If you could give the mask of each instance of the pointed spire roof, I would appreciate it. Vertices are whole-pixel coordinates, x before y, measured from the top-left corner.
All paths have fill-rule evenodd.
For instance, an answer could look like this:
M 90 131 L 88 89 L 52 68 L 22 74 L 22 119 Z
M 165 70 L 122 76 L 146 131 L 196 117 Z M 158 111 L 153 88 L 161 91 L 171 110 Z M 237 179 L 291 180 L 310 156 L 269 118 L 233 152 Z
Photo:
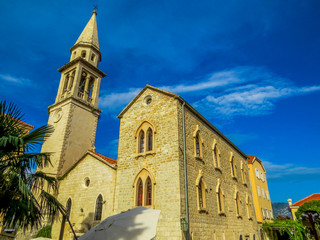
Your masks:
M 95 9 L 92 13 L 92 17 L 91 18 L 84 29 L 74 45 L 75 46 L 79 44 L 91 45 L 99 50 L 99 46 L 98 35 L 96 18 L 97 14 L 96 10 Z

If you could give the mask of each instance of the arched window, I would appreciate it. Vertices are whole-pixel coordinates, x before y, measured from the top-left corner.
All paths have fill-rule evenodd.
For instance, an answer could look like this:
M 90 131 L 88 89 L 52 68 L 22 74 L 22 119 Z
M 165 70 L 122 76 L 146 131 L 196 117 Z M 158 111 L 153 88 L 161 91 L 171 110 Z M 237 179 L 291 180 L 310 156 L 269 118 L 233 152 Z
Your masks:
M 150 177 L 148 177 L 146 181 L 146 201 L 145 201 L 147 206 L 152 205 L 152 185 Z
M 95 221 L 99 221 L 101 220 L 102 212 L 103 202 L 103 198 L 101 194 L 99 194 L 98 198 L 97 196 L 96 205 L 94 219 Z
M 220 168 L 220 152 L 217 146 L 216 140 L 215 139 L 213 145 L 212 149 L 213 159 L 214 167 L 216 168 Z
M 66 92 L 68 90 L 68 86 L 70 77 L 69 74 L 65 76 L 65 79 L 63 88 L 63 92 Z
M 220 214 L 224 214 L 224 196 L 221 186 L 220 179 L 218 179 L 216 189 L 217 199 L 218 209 L 218 213 Z
M 202 171 L 200 169 L 199 172 L 198 176 L 196 180 L 197 195 L 197 199 L 198 211 L 205 211 L 206 213 L 206 194 L 207 186 L 204 180 L 202 175 Z
M 200 147 L 199 134 L 197 134 L 195 139 L 196 143 L 196 156 L 200 157 Z
M 145 140 L 145 136 L 143 135 L 145 135 L 143 130 L 141 130 L 139 136 L 139 153 L 143 153 L 144 152 Z
M 86 51 L 84 49 L 81 53 L 81 57 L 84 58 L 86 57 Z
M 251 210 L 252 205 L 251 200 L 249 196 L 247 196 L 247 202 L 246 200 L 247 208 L 248 219 L 252 219 Z
M 153 154 L 154 153 L 155 145 L 155 130 L 154 126 L 150 123 L 146 121 L 144 121 L 137 130 L 136 134 L 137 142 L 137 152 L 139 155 L 150 154 L 150 153 Z
M 230 163 L 231 171 L 231 175 L 234 179 L 235 178 L 237 177 L 236 170 L 236 166 L 234 157 L 232 153 L 231 152 Z
M 80 95 L 78 96 L 82 97 L 85 90 L 85 86 L 87 74 L 86 72 L 82 72 L 79 85 L 79 91 Z
M 199 207 L 201 208 L 205 207 L 202 205 L 204 205 L 203 202 L 203 188 L 202 184 L 203 186 L 202 180 L 200 180 L 200 183 L 198 187 L 198 192 L 199 192 L 198 196 L 199 200 L 198 198 L 199 203 Z
M 243 184 L 246 185 L 247 183 L 246 184 L 246 179 L 247 177 L 246 176 L 245 167 L 242 161 L 241 163 L 241 175 Z
M 203 142 L 200 134 L 199 125 L 197 125 L 195 130 L 193 134 L 194 142 L 194 156 L 199 159 L 202 159 L 203 154 L 202 151 L 202 144 Z
M 153 135 L 152 130 L 150 127 L 147 132 L 147 136 L 148 140 L 147 143 L 147 151 L 152 151 L 153 149 L 152 150 L 153 146 Z
M 153 176 L 146 169 L 142 169 L 136 177 L 134 181 L 133 186 L 135 190 L 135 206 L 143 206 L 150 207 L 154 206 L 154 190 L 155 180 Z
M 88 89 L 88 97 L 91 98 L 92 98 L 92 96 L 94 85 L 94 81 L 95 81 L 93 77 L 90 77 L 90 79 Z
M 240 208 L 240 199 L 239 194 L 240 193 L 236 192 L 235 205 L 236 203 L 236 212 L 237 216 L 238 216 L 242 215 L 239 213 L 241 213 Z
M 70 216 L 72 204 L 72 202 L 71 198 L 68 198 L 66 205 L 66 214 L 69 219 Z
M 143 204 L 143 184 L 141 178 L 139 178 L 137 186 L 137 206 L 142 206 Z

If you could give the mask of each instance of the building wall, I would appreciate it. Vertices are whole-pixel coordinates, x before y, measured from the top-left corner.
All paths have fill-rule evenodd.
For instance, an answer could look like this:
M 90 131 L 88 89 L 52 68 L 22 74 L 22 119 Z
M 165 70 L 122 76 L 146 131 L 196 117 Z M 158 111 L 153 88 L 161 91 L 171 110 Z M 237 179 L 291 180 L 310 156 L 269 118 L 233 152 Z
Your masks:
M 128 110 L 124 114 L 121 119 L 120 124 L 118 155 L 118 162 L 116 190 L 116 212 L 119 213 L 135 206 L 136 189 L 134 183 L 136 177 L 142 169 L 146 169 L 153 176 L 155 181 L 154 188 L 154 201 L 153 208 L 161 210 L 157 228 L 157 239 L 181 239 L 180 216 L 180 208 L 179 155 L 178 132 L 177 101 L 173 98 L 166 95 L 150 89 L 146 89 Z M 154 142 L 154 151 L 149 154 L 137 155 L 137 142 L 136 133 L 139 127 L 145 120 L 154 126 L 155 133 Z M 146 104 L 146 97 L 151 96 L 152 100 L 150 104 Z
M 93 149 L 94 147 L 95 137 L 98 117 L 98 113 L 95 111 L 91 111 L 91 108 L 75 101 L 70 98 L 58 104 L 56 104 L 49 108 L 50 112 L 48 124 L 54 126 L 54 132 L 46 140 L 43 144 L 41 152 L 52 152 L 51 158 L 52 166 L 48 166 L 42 170 L 46 172 L 54 174 L 62 175 L 85 154 L 88 149 Z
M 248 164 L 249 168 L 249 172 L 252 190 L 253 194 L 255 210 L 257 220 L 261 234 L 262 234 L 262 223 L 264 222 L 268 222 L 272 221 L 273 217 L 273 213 L 270 195 L 267 182 L 266 173 L 262 164 L 260 160 L 256 160 L 252 163 Z M 256 171 L 263 174 L 264 181 L 263 182 L 260 175 L 260 179 L 256 176 Z M 258 186 L 260 190 L 260 197 L 258 191 L 258 190 Z M 264 192 L 264 196 L 263 197 L 262 188 Z M 267 196 L 267 195 L 269 195 L 269 200 Z
M 116 170 L 90 155 L 86 155 L 86 157 L 79 162 L 74 169 L 71 170 L 60 182 L 58 199 L 65 207 L 69 198 L 71 198 L 72 204 L 71 209 L 70 220 L 76 233 L 78 236 L 83 234 L 98 223 L 94 221 L 94 216 L 97 197 L 101 194 L 105 202 L 102 209 L 102 220 L 114 214 L 114 195 L 116 174 Z M 61 217 L 53 225 L 52 234 L 53 239 L 58 239 L 61 225 Z M 73 239 L 73 235 L 68 223 L 65 224 L 64 239 Z M 85 181 L 88 177 L 90 180 L 90 184 L 87 188 L 85 185 Z
M 253 213 L 253 205 L 250 205 L 250 220 L 246 203 L 247 196 L 249 196 L 252 203 L 252 195 L 249 183 L 247 162 L 245 157 L 235 149 L 213 129 L 203 121 L 195 114 L 186 108 L 185 114 L 186 134 L 187 160 L 189 206 L 190 228 L 192 239 L 239 239 L 241 234 L 244 240 L 247 236 L 252 240 L 254 233 L 257 238 L 257 229 L 256 220 Z M 197 191 L 196 180 L 201 174 L 207 186 L 206 194 L 206 207 L 204 211 L 199 211 L 197 200 Z M 194 135 L 197 128 L 202 139 L 202 159 L 195 157 L 195 152 Z M 221 187 L 224 193 L 224 213 L 219 213 L 218 209 L 217 190 L 218 181 L 221 183 Z M 214 164 L 212 147 L 215 142 L 220 152 L 220 168 L 216 168 Z M 232 152 L 237 167 L 236 172 L 237 178 L 232 178 L 230 158 Z M 237 190 L 240 195 L 240 216 L 238 217 L 236 213 L 235 193 Z M 182 139 L 182 123 L 181 104 L 178 104 L 180 113 L 179 115 L 180 139 Z M 184 193 L 181 196 L 182 214 L 185 214 Z M 181 189 L 184 189 L 184 176 L 181 170 L 180 181 Z M 241 165 L 246 173 L 244 182 L 241 173 Z M 183 159 L 182 152 L 180 152 L 180 162 Z M 184 149 L 182 143 L 180 140 L 180 149 Z

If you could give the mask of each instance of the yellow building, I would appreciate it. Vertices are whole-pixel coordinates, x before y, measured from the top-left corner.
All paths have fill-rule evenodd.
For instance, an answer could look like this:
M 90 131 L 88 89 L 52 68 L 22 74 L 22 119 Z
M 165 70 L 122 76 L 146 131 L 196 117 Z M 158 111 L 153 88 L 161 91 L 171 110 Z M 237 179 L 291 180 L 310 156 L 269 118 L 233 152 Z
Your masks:
M 60 181 L 58 200 L 67 207 L 71 223 L 77 235 L 81 235 L 109 216 L 139 206 L 143 206 L 161 210 L 157 228 L 157 239 L 185 239 L 189 234 L 192 239 L 225 240 L 241 239 L 246 240 L 258 239 L 257 223 L 254 212 L 252 194 L 249 182 L 247 156 L 180 96 L 148 85 L 127 105 L 119 115 L 120 122 L 118 156 L 117 161 L 96 153 L 94 144 L 98 118 L 101 111 L 98 107 L 100 81 L 105 75 L 98 67 L 101 57 L 98 40 L 96 20 L 96 10 L 90 20 L 71 50 L 70 62 L 60 68 L 61 78 L 55 103 L 49 107 L 49 118 L 48 123 L 54 126 L 55 132 L 44 142 L 42 152 L 53 152 L 52 159 L 53 167 L 44 169 L 45 172 L 56 175 Z M 52 236 L 55 240 L 59 237 L 61 227 L 65 223 L 60 219 L 53 224 Z M 64 239 L 74 239 L 71 232 L 66 224 Z M 132 239 L 138 238 L 140 231 L 131 230 Z
M 292 215 L 292 219 L 295 220 L 296 220 L 296 216 L 295 214 L 298 210 L 300 206 L 301 206 L 305 203 L 314 200 L 320 200 L 320 193 L 315 193 L 310 195 L 305 198 L 298 201 L 293 204 L 292 203 L 292 199 L 288 199 L 289 208 Z
M 248 164 L 252 191 L 256 216 L 259 227 L 260 233 L 262 233 L 262 223 L 271 221 L 273 218 L 273 213 L 270 195 L 267 182 L 266 173 L 262 161 L 255 156 L 248 155 Z

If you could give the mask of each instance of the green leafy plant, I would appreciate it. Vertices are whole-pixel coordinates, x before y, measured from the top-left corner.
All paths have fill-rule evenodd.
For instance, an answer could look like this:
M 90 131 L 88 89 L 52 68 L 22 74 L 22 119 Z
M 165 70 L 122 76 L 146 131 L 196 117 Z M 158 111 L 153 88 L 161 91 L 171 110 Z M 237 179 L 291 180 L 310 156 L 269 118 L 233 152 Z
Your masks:
M 44 216 L 48 217 L 52 219 L 63 206 L 57 201 L 54 195 L 57 191 L 58 183 L 56 178 L 47 175 L 40 170 L 35 171 L 36 167 L 42 168 L 51 164 L 49 153 L 34 153 L 37 146 L 41 145 L 42 141 L 53 132 L 53 128 L 46 125 L 36 129 L 29 133 L 25 123 L 22 120 L 23 115 L 20 109 L 14 104 L 8 104 L 4 101 L 0 101 L 0 213 L 3 218 L 3 227 L 13 227 L 18 226 L 24 229 L 36 227 L 40 226 Z
M 47 225 L 49 226 L 46 226 L 40 229 L 36 235 L 35 237 L 37 238 L 42 237 L 51 238 L 51 229 L 52 229 L 51 225 Z
M 306 232 L 301 222 L 287 219 L 285 220 L 274 220 L 273 222 L 267 223 L 263 223 L 263 230 L 267 233 L 271 240 L 272 238 L 272 231 L 276 231 L 280 233 L 281 237 L 282 236 L 286 234 L 289 236 L 290 240 L 307 240 Z

